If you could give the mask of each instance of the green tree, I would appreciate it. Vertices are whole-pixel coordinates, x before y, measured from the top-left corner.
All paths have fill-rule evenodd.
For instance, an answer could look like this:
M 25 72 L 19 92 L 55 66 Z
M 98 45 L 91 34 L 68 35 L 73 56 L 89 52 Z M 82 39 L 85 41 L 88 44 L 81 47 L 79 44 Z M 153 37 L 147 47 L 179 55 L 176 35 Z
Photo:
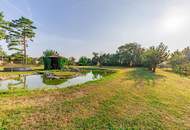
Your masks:
M 73 57 L 69 57 L 68 61 L 69 63 L 69 65 L 75 65 L 75 60 L 77 60 Z
M 117 52 L 119 56 L 119 60 L 121 65 L 132 66 L 137 66 L 141 64 L 142 58 L 141 56 L 144 50 L 145 49 L 141 48 L 141 45 L 136 43 L 130 43 L 126 44 L 122 46 L 119 47 Z
M 100 56 L 99 58 L 99 53 L 95 52 L 91 53 L 93 54 L 92 63 L 94 65 L 99 65 L 100 60 L 99 62 L 99 60 Z
M 144 65 L 148 67 L 150 71 L 151 70 L 153 72 L 155 72 L 158 64 L 162 63 L 162 62 L 166 61 L 169 55 L 168 47 L 162 43 L 160 43 L 157 47 L 153 46 L 146 50 L 143 55 L 144 55 Z
M 182 73 L 182 64 L 187 62 L 185 59 L 185 57 L 182 52 L 181 52 L 177 50 L 178 51 L 176 51 L 171 54 L 171 58 L 169 59 L 171 66 L 173 70 L 174 71 L 178 73 Z
M 0 56 L 2 61 L 4 61 L 4 58 L 8 55 L 6 53 L 0 45 Z
M 107 53 L 109 54 L 103 53 L 105 54 L 101 54 L 99 57 L 99 59 L 100 65 L 107 66 L 116 66 L 120 65 L 119 61 L 119 57 L 118 54 L 111 54 Z
M 18 52 L 17 52 L 15 53 L 14 53 L 8 56 L 9 58 L 9 62 L 20 63 L 22 63 L 23 59 L 23 54 L 22 54 Z
M 108 54 L 109 60 L 108 61 L 108 65 L 114 66 L 118 66 L 121 65 L 119 61 L 119 56 L 116 52 L 116 54 Z
M 7 25 L 9 23 L 4 20 L 4 16 L 2 12 L 0 12 L 0 40 L 7 38 L 6 37 Z
M 45 57 L 54 56 L 59 56 L 59 53 L 57 51 L 53 50 L 47 50 L 43 52 L 43 56 Z
M 178 50 L 172 53 L 170 58 L 169 61 L 169 62 L 171 66 L 173 71 L 181 74 L 190 75 L 190 48 L 188 47 L 185 48 L 181 51 Z
M 187 47 L 183 49 L 182 52 L 182 53 L 189 62 L 190 60 L 190 47 Z
M 78 62 L 78 64 L 82 66 L 86 66 L 91 65 L 91 59 L 84 56 L 80 57 L 80 58 Z
M 33 41 L 34 36 L 35 38 L 35 34 L 34 30 L 37 28 L 32 24 L 34 24 L 33 21 L 24 17 L 22 17 L 16 20 L 12 20 L 9 24 L 9 34 L 7 38 L 8 44 L 9 42 L 8 46 L 9 50 L 14 50 L 18 52 L 16 53 L 23 54 L 23 63 L 26 64 L 27 64 L 27 52 L 26 48 L 28 47 L 28 41 Z

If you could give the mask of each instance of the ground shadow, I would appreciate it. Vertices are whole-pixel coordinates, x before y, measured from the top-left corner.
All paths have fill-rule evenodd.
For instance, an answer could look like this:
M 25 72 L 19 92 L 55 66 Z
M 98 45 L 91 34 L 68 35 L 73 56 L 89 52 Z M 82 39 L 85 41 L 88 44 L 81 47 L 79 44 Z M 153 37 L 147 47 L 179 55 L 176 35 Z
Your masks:
M 137 85 L 141 85 L 142 87 L 145 83 L 149 85 L 153 86 L 155 85 L 155 81 L 161 79 L 163 79 L 165 76 L 157 74 L 158 73 L 154 73 L 150 71 L 149 71 L 145 68 L 136 68 L 131 71 L 127 72 L 127 80 L 134 80 L 136 84 Z
M 166 72 L 172 73 L 179 76 L 183 78 L 189 78 L 190 80 L 190 75 L 188 74 L 177 72 L 176 72 L 171 69 L 162 69 Z

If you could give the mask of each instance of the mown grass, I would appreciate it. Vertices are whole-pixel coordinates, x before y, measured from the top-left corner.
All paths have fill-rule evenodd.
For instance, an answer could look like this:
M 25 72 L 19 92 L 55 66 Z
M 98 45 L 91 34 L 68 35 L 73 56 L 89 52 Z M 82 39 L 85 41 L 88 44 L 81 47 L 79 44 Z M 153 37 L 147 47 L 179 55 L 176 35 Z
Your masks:
M 156 74 L 150 72 L 143 68 L 126 69 L 120 68 L 117 72 L 98 81 L 90 82 L 86 84 L 64 89 L 41 91 L 36 91 L 24 92 L 20 95 L 9 96 L 9 93 L 6 97 L 1 96 L 0 105 L 0 128 L 5 129 L 51 129 L 57 130 L 62 129 L 76 129 L 81 130 L 85 129 L 94 130 L 100 129 L 121 130 L 140 130 L 138 129 L 147 130 L 153 130 L 167 129 L 169 130 L 190 129 L 190 79 L 179 75 L 161 70 L 158 70 Z

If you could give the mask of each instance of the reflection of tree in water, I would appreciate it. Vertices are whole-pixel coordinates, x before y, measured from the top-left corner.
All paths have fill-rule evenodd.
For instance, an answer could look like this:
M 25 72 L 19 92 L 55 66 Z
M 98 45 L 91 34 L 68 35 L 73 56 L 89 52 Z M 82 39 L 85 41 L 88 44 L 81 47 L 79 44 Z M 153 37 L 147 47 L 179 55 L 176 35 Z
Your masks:
M 9 91 L 11 89 L 16 89 L 20 88 L 25 89 L 27 88 L 26 80 L 26 76 L 20 76 L 16 79 L 14 80 L 19 82 L 14 83 L 10 83 L 9 82 L 8 87 Z
M 92 70 L 93 78 L 96 79 L 110 74 L 114 72 L 106 70 L 105 70 Z
M 48 78 L 45 76 L 43 76 L 43 83 L 47 85 L 58 85 L 63 83 L 67 80 L 65 79 L 63 79 L 59 78 L 61 79 Z
M 93 77 L 93 79 L 96 79 L 100 77 L 102 75 L 100 73 L 96 71 L 92 71 Z
M 101 69 L 96 69 L 92 70 L 91 71 L 89 70 L 84 70 L 83 69 L 82 74 L 86 74 L 91 73 L 93 74 L 93 79 L 102 78 L 100 77 L 108 75 L 112 73 L 113 73 L 113 71 Z

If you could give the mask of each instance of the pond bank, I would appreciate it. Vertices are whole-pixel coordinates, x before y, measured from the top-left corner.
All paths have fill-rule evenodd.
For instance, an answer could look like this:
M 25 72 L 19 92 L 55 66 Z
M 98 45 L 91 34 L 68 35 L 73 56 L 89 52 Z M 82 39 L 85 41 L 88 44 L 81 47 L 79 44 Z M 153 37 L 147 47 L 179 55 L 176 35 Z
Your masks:
M 52 71 L 46 71 L 36 72 L 32 74 L 24 74 L 14 75 L 13 78 L 8 79 L 0 81 L 0 90 L 2 91 L 6 91 L 18 89 L 34 90 L 35 89 L 49 89 L 62 88 L 69 87 L 74 85 L 81 84 L 85 83 L 89 81 L 92 81 L 100 79 L 104 76 L 109 75 L 107 74 L 113 73 L 112 71 L 104 70 L 81 70 L 81 72 L 70 72 L 54 70 Z

